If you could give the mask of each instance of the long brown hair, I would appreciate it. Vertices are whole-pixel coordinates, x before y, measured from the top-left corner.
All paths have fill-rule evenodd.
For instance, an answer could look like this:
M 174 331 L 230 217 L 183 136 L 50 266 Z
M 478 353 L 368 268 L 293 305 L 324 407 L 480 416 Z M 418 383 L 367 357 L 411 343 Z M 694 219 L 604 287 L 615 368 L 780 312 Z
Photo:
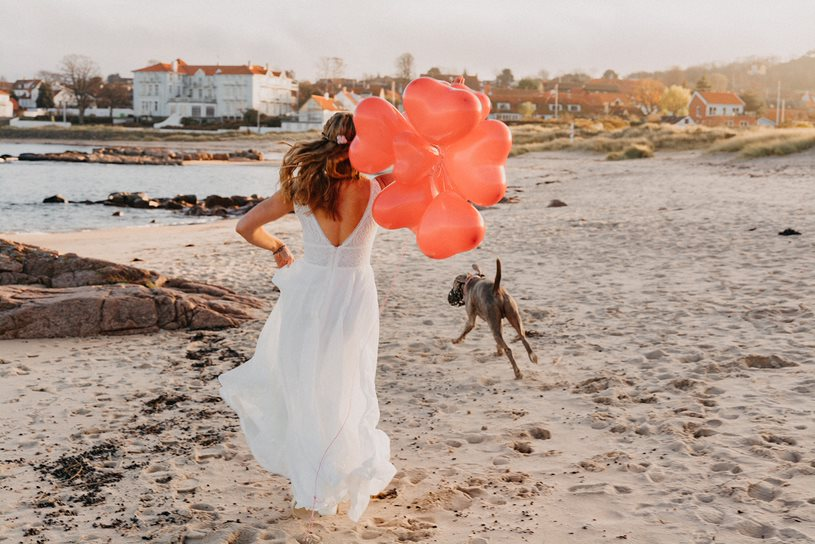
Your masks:
M 324 210 L 334 220 L 340 220 L 338 208 L 340 182 L 359 179 L 359 172 L 351 165 L 348 154 L 350 143 L 356 135 L 352 113 L 340 112 L 333 115 L 324 125 L 321 138 L 294 144 L 284 156 L 280 170 L 280 189 L 286 198 L 296 204 L 309 206 L 313 211 Z

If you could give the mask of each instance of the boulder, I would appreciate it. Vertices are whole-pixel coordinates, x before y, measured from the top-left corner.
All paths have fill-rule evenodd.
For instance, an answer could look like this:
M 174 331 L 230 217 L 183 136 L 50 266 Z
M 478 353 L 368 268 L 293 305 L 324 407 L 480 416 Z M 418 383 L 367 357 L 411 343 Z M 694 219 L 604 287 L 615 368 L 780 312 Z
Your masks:
M 33 246 L 0 240 L 0 339 L 87 336 L 91 335 L 132 334 L 155 332 L 161 329 L 203 329 L 233 327 L 259 316 L 257 312 L 263 305 L 256 299 L 240 295 L 226 288 L 180 278 L 167 278 L 155 272 L 95 259 L 83 258 L 71 253 L 63 255 Z
M 67 199 L 63 196 L 58 194 L 43 199 L 43 203 L 66 203 Z

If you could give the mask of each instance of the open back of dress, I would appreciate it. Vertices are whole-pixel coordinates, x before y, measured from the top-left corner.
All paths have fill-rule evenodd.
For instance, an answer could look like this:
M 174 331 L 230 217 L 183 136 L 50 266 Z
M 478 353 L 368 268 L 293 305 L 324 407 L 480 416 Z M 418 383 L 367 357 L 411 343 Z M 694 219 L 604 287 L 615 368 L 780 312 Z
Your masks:
M 371 496 L 384 490 L 397 470 L 390 462 L 389 436 L 377 428 L 379 412 L 375 383 L 379 330 L 378 300 L 370 258 L 377 227 L 371 216 L 372 203 L 381 188 L 373 180 L 367 208 L 352 234 L 339 246 L 332 245 L 308 207 L 294 206 L 303 229 L 304 258 L 276 272 L 273 280 L 282 293 L 260 334 L 255 354 L 248 362 L 219 376 L 221 397 L 238 413 L 249 447 L 260 465 L 268 471 L 289 477 L 297 507 L 313 508 L 324 514 L 335 513 L 339 502 L 350 500 L 349 517 L 357 522 L 367 506 Z

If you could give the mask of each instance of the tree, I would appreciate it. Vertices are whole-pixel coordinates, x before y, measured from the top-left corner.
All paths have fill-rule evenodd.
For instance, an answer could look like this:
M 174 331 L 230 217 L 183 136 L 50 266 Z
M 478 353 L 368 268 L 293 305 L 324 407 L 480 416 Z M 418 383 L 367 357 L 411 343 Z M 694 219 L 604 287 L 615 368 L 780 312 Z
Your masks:
M 691 96 L 690 91 L 686 88 L 676 85 L 671 85 L 663 94 L 660 103 L 662 110 L 677 116 L 686 115 Z
M 339 57 L 321 57 L 318 63 L 318 73 L 320 78 L 330 80 L 337 80 L 342 78 L 345 72 L 346 66 L 345 61 Z
M 94 92 L 98 90 L 101 80 L 98 67 L 94 61 L 88 57 L 80 55 L 71 54 L 64 57 L 60 63 L 61 78 L 64 86 L 71 91 L 76 100 L 79 113 L 79 123 L 84 124 L 84 112 L 94 100 Z
M 442 73 L 438 67 L 432 67 L 427 71 L 426 75 L 429 77 L 437 79 L 442 79 Z
M 527 101 L 522 103 L 518 107 L 518 111 L 524 119 L 528 119 L 532 118 L 536 110 L 536 105 L 531 102 Z
M 612 69 L 608 69 L 602 74 L 602 79 L 611 80 L 615 80 L 619 79 L 619 75 L 613 70 Z
M 113 117 L 113 108 L 126 108 L 132 106 L 132 95 L 126 84 L 118 83 L 109 83 L 103 85 L 97 94 L 98 104 L 99 107 L 109 108 L 110 112 L 108 116 Z
M 54 95 L 52 85 L 46 81 L 43 81 L 39 88 L 39 91 L 36 103 L 37 108 L 54 108 Z
M 661 82 L 650 79 L 640 81 L 635 94 L 635 98 L 640 105 L 645 107 L 647 113 L 655 111 L 660 105 L 665 87 Z
M 729 79 L 726 75 L 719 73 L 714 73 L 710 75 L 710 90 L 720 92 L 727 91 L 729 84 Z
M 539 80 L 545 81 L 549 79 L 550 75 L 548 71 L 544 69 L 540 69 L 537 75 L 538 75 Z
M 703 75 L 697 82 L 695 88 L 696 91 L 700 91 L 702 92 L 711 90 L 711 85 L 706 76 L 707 75 Z
M 507 88 L 511 87 L 514 81 L 514 77 L 512 71 L 508 68 L 504 68 L 501 72 L 496 78 L 496 83 L 497 87 L 502 88 Z
M 530 77 L 526 77 L 519 80 L 517 86 L 519 89 L 532 90 L 538 90 L 542 82 L 538 79 Z
M 406 82 L 412 80 L 414 76 L 414 58 L 412 54 L 407 52 L 396 58 L 396 77 Z
M 748 91 L 739 96 L 745 103 L 745 111 L 752 112 L 761 112 L 765 106 L 764 102 L 756 92 L 752 91 Z

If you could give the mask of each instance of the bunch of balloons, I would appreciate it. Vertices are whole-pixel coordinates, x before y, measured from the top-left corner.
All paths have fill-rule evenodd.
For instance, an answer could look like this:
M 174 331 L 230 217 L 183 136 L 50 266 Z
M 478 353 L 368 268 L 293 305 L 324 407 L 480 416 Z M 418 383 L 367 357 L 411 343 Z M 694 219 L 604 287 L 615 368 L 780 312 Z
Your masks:
M 471 90 L 459 80 L 452 84 L 426 77 L 411 81 L 403 93 L 404 116 L 387 101 L 376 97 L 365 98 L 357 107 L 354 116 L 356 135 L 350 146 L 350 159 L 356 169 L 365 173 L 379 173 L 392 167 L 393 182 L 380 193 L 373 205 L 373 216 L 378 224 L 388 229 L 409 228 L 415 233 L 418 246 L 423 253 L 431 258 L 442 259 L 476 248 L 483 240 L 485 233 L 484 219 L 471 203 L 486 206 L 496 204 L 505 194 L 506 184 L 504 166 L 511 147 L 511 134 L 506 125 L 499 121 L 487 119 L 491 103 L 485 94 Z

